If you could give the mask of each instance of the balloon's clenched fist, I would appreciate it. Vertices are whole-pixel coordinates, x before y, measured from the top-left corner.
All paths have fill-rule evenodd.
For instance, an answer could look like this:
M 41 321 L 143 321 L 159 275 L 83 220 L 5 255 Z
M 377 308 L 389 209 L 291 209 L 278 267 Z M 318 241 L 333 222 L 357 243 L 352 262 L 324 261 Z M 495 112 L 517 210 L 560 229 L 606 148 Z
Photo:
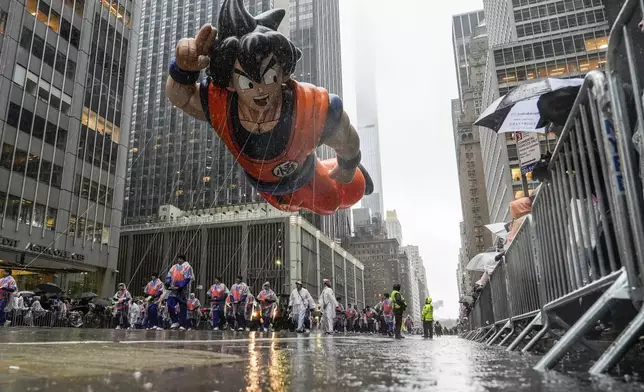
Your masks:
M 194 38 L 184 38 L 179 41 L 176 48 L 176 62 L 180 69 L 187 71 L 198 71 L 207 67 L 210 61 L 208 55 L 217 35 L 217 30 L 211 24 L 205 24 L 200 30 Z

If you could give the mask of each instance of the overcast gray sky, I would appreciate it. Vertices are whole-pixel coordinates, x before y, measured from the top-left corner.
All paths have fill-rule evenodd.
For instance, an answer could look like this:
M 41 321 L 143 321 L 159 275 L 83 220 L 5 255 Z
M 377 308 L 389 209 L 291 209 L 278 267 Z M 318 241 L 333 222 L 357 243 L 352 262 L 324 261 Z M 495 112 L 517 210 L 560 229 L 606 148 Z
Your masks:
M 450 99 L 458 97 L 451 39 L 451 15 L 482 9 L 482 0 L 456 0 L 445 2 L 422 0 L 340 0 L 342 39 L 343 87 L 345 107 L 355 125 L 355 71 L 353 51 L 357 40 L 375 40 L 378 49 L 376 77 L 382 165 L 383 187 L 385 210 L 396 209 L 402 225 L 404 243 L 418 245 L 426 266 L 430 295 L 436 300 L 444 300 L 446 307 L 436 312 L 439 317 L 456 317 L 458 313 L 458 295 L 456 281 L 456 268 L 460 243 L 459 224 L 462 218 L 452 129 Z M 368 31 L 355 31 L 356 18 L 369 21 L 372 28 Z

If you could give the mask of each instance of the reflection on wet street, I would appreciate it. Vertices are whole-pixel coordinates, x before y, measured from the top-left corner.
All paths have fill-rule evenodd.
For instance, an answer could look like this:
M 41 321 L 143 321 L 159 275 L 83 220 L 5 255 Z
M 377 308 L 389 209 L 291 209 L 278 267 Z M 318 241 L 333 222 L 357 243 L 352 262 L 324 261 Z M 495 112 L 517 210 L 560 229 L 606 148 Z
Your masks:
M 642 391 L 642 385 L 607 378 L 591 380 L 579 374 L 554 372 L 543 374 L 531 370 L 537 357 L 506 352 L 496 347 L 488 347 L 455 337 L 444 337 L 429 342 L 415 336 L 399 341 L 361 335 L 347 335 L 328 337 L 316 334 L 311 335 L 240 333 L 124 331 L 64 329 L 53 330 L 38 329 L 8 329 L 0 334 L 3 347 L 0 351 L 0 390 L 9 392 L 45 390 L 50 391 L 208 391 L 400 391 L 423 390 L 450 391 Z

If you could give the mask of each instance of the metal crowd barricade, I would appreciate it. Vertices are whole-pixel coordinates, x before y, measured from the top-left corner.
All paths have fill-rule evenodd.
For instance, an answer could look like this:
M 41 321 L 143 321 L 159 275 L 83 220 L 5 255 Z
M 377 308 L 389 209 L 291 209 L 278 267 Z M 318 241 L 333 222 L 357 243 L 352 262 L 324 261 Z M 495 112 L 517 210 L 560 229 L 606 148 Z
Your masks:
M 644 270 L 644 234 L 642 219 L 642 188 L 639 175 L 633 163 L 635 159 L 629 116 L 637 116 L 637 123 L 644 125 L 639 84 L 628 30 L 624 27 L 637 8 L 637 0 L 626 1 L 609 41 L 609 80 L 602 72 L 592 71 L 586 77 L 563 129 L 549 165 L 549 178 L 540 186 L 533 204 L 532 216 L 527 218 L 507 252 L 501 271 L 505 272 L 509 307 L 510 332 L 504 340 L 515 333 L 513 320 L 524 315 L 534 316 L 507 349 L 514 350 L 529 336 L 529 341 L 521 350 L 528 351 L 546 334 L 556 325 L 566 331 L 535 367 L 538 371 L 551 368 L 578 342 L 602 356 L 590 369 L 591 373 L 605 372 L 617 363 L 639 337 L 639 332 L 644 325 L 644 307 L 613 344 L 604 352 L 584 338 L 615 302 L 621 300 L 643 300 L 640 272 Z M 634 94 L 635 108 L 628 112 L 620 76 L 610 71 L 615 59 L 616 47 L 623 39 L 627 49 Z M 584 313 L 570 326 L 555 311 L 563 306 L 574 304 L 580 298 L 600 291 L 601 295 L 587 310 L 576 308 Z M 487 299 L 481 296 L 478 308 L 482 316 Z M 492 283 L 492 290 L 496 293 L 501 287 Z M 502 308 L 496 308 L 494 315 L 502 315 Z M 487 342 L 492 343 L 504 330 Z
M 512 316 L 516 316 L 532 312 L 540 308 L 540 304 L 538 290 L 538 285 L 535 268 L 535 263 L 532 246 L 534 240 L 533 230 L 534 232 L 532 215 L 526 215 L 516 235 L 505 254 L 505 261 L 507 272 L 508 297 L 510 298 L 510 307 Z
M 491 288 L 491 295 L 492 299 L 494 320 L 498 323 L 500 321 L 509 319 L 510 315 L 509 302 L 506 281 L 506 268 L 504 260 L 500 260 L 490 277 L 489 285 Z

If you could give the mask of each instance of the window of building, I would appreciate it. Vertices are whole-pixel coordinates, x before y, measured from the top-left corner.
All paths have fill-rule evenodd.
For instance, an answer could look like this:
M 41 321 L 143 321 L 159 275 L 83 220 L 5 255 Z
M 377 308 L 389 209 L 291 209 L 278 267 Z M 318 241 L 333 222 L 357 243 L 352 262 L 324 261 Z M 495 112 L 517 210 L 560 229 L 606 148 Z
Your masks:
M 7 124 L 15 128 L 18 128 L 23 132 L 30 134 L 34 137 L 44 141 L 61 149 L 65 149 L 67 133 L 65 129 L 61 128 L 37 115 L 36 116 L 30 111 L 24 108 L 21 110 L 19 105 L 10 102 L 7 118 Z M 18 122 L 20 122 L 20 126 L 18 127 Z
M 585 47 L 587 51 L 591 51 L 602 50 L 606 49 L 608 46 L 608 37 L 600 37 L 596 38 L 588 39 L 585 42 Z
M 88 108 L 84 106 L 82 113 L 81 120 L 82 124 L 86 126 L 90 129 L 97 131 L 100 135 L 108 135 L 114 143 L 118 143 L 119 139 L 120 132 L 120 128 Z
M 19 197 L 12 195 L 7 196 L 5 192 L 0 192 L 0 217 L 4 216 L 5 218 L 36 227 L 42 228 L 43 227 L 47 230 L 55 230 L 57 210 L 51 207 L 47 208 L 41 204 L 35 203 L 35 207 L 33 201 L 26 199 L 20 199 Z
M 90 201 L 99 203 L 103 205 L 110 206 L 113 198 L 113 188 L 109 188 L 105 185 L 101 184 L 100 187 L 97 182 L 90 180 L 77 174 L 75 184 L 75 193 L 82 197 L 87 199 Z
M 109 226 L 81 217 L 79 218 L 75 215 L 70 215 L 69 226 L 67 233 L 69 235 L 74 235 L 78 238 L 81 238 L 85 241 L 100 243 L 105 245 L 109 243 Z
M 44 1 L 34 0 L 26 0 L 26 6 L 27 10 L 41 22 L 47 26 L 53 31 L 57 33 L 59 32 L 60 22 L 60 15 L 56 12 L 50 9 L 49 5 L 47 5 Z
M 83 15 L 85 0 L 65 0 L 65 6 L 66 4 L 69 8 L 73 8 L 78 16 L 82 18 Z
M 51 176 L 51 185 L 58 188 L 60 187 L 62 178 L 62 167 L 40 158 L 40 157 L 26 152 L 20 149 L 16 149 L 11 145 L 4 143 L 2 149 L 2 153 L 0 159 L 0 165 L 8 170 L 12 170 L 21 175 L 25 175 L 35 180 L 48 184 Z
M 80 31 L 66 20 L 60 17 L 60 14 L 55 11 L 50 9 L 50 6 L 43 1 L 35 0 L 27 0 L 26 5 L 27 10 L 41 22 L 47 26 L 53 31 L 60 34 L 61 37 L 66 40 L 75 47 L 78 48 L 80 40 Z
M 116 0 L 97 0 L 102 3 L 103 7 L 109 10 L 112 15 L 116 16 L 116 18 L 124 23 L 131 28 L 132 26 L 131 13 L 125 9 L 122 1 Z M 121 5 L 118 5 L 120 1 Z
M 16 63 L 14 73 L 14 82 L 25 89 L 29 93 L 39 98 L 43 101 L 60 110 L 67 115 L 71 106 L 72 99 L 69 95 L 64 93 L 59 89 L 53 86 L 43 79 L 39 79 L 37 75 L 27 70 L 22 66 Z
M 33 36 L 33 32 L 24 26 L 20 38 L 20 46 L 29 51 L 30 50 L 33 55 L 42 60 L 47 64 L 52 67 L 65 76 L 70 79 L 74 79 L 76 63 L 71 60 L 67 60 L 66 56 L 61 52 L 57 52 L 55 48 L 49 44 L 45 44 L 44 40 L 38 36 Z M 32 35 L 33 37 L 33 46 L 32 43 Z

